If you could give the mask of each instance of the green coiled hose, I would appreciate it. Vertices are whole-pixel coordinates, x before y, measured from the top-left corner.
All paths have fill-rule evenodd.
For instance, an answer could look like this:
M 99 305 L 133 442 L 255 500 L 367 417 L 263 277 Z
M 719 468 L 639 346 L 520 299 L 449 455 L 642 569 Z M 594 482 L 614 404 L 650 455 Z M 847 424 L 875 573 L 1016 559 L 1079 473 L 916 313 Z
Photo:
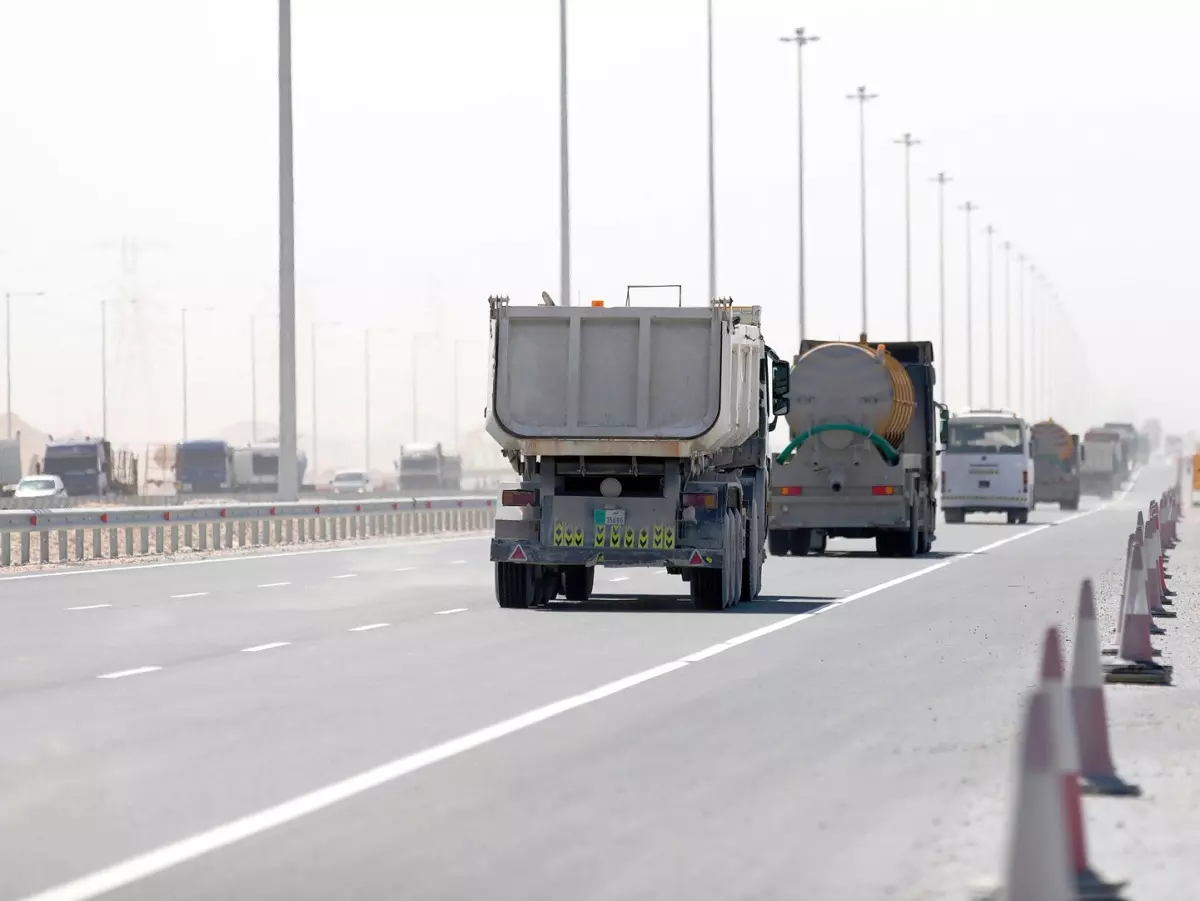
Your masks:
M 828 431 L 848 431 L 867 438 L 875 445 L 890 465 L 898 462 L 899 454 L 885 438 L 864 427 L 852 424 L 830 423 L 816 426 L 794 437 L 777 457 L 777 462 L 784 465 L 799 446 L 810 437 Z

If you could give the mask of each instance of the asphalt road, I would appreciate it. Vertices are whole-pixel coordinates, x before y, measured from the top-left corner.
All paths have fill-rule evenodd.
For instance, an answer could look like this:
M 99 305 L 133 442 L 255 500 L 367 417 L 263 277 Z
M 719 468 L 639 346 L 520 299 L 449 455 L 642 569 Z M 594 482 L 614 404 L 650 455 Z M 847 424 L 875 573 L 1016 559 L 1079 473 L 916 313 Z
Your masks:
M 1027 527 L 980 521 L 941 527 L 933 555 L 917 560 L 878 559 L 865 542 L 834 541 L 826 558 L 769 559 L 760 601 L 720 613 L 693 612 L 678 578 L 647 570 L 600 570 L 593 602 L 505 612 L 494 603 L 485 539 L 469 538 L 0 578 L 0 898 L 78 899 L 339 898 L 503 899 L 772 898 L 962 898 L 966 879 L 994 872 L 1000 863 L 1018 695 L 1034 678 L 1039 634 L 1052 621 L 1072 623 L 1080 577 L 1119 565 L 1135 512 L 1166 485 L 1166 470 L 1149 470 L 1126 497 L 1073 514 L 1038 510 Z

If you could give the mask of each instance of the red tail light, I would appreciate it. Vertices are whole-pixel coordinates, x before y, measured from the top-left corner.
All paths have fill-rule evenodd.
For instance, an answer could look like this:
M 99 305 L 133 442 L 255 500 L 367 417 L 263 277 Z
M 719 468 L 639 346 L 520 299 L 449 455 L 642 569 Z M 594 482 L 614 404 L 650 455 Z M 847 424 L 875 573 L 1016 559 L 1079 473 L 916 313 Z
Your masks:
M 894 486 L 877 486 L 872 486 L 872 494 L 875 496 L 890 496 L 895 494 L 896 490 Z
M 518 489 L 508 489 L 502 491 L 501 501 L 503 506 L 526 507 L 537 506 L 539 494 L 538 490 Z
M 707 509 L 716 509 L 717 505 L 717 497 L 715 494 L 703 493 L 688 493 L 683 495 L 682 502 L 684 506 L 696 507 Z
M 1028 484 L 1028 470 L 1023 471 L 1023 488 L 1027 490 Z
M 800 496 L 803 494 L 803 490 L 801 486 L 783 486 L 778 489 L 778 493 L 783 496 Z

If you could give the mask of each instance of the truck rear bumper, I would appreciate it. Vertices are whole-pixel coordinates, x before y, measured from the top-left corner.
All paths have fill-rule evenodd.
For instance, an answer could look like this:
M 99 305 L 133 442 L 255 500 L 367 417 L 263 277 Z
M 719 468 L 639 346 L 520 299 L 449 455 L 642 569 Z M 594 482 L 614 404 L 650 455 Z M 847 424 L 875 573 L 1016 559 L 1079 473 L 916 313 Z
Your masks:
M 1061 484 L 1034 485 L 1033 498 L 1034 502 L 1052 502 L 1071 501 L 1077 498 L 1081 492 L 1081 485 Z
M 616 549 L 610 548 L 549 546 L 527 540 L 492 538 L 490 546 L 489 559 L 493 562 L 527 563 L 537 565 L 568 566 L 589 565 L 694 568 L 721 568 L 724 564 L 724 554 L 718 549 L 678 547 L 673 549 Z
M 997 512 L 1005 512 L 1015 510 L 1029 510 L 1032 500 L 1030 496 L 991 497 L 943 495 L 940 500 L 941 510 L 962 510 L 968 513 Z
M 772 498 L 768 505 L 768 529 L 791 529 L 810 528 L 827 530 L 872 528 L 885 529 L 907 528 L 909 520 L 909 502 L 900 494 L 884 500 L 876 499 L 848 498 L 843 501 L 807 501 L 794 498 Z

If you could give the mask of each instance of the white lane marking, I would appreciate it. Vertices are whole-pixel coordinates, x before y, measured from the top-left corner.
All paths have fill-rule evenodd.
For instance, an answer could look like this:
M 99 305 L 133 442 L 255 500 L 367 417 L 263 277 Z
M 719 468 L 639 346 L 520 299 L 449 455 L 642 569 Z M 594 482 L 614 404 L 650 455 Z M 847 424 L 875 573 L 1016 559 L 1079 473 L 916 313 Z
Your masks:
M 94 604 L 90 605 L 86 605 L 64 608 L 69 611 L 86 610 L 111 607 L 111 604 Z
M 123 861 L 27 898 L 20 901 L 87 901 L 228 846 L 309 815 L 410 774 L 584 706 L 591 704 L 692 665 L 689 656 L 701 661 L 729 649 L 810 619 L 814 616 L 937 571 L 958 562 L 1051 528 L 1044 524 L 869 588 L 815 611 L 795 615 L 677 659 L 510 718 L 408 756 L 402 757 L 271 807 Z M 1099 512 L 1100 507 L 1081 515 Z
M 285 581 L 280 582 L 274 582 L 261 584 L 256 587 L 260 588 L 267 588 L 282 587 L 290 585 L 292 583 Z
M 373 630 L 386 627 L 390 625 L 389 623 L 375 623 L 351 628 L 347 631 L 356 632 L 361 632 Z
M 445 610 L 436 611 L 434 615 L 447 615 L 459 613 L 468 611 L 468 608 L 453 608 Z
M 667 570 L 665 569 L 660 569 L 651 570 L 653 574 L 667 574 Z
M 182 599 L 206 596 L 210 594 L 209 592 L 193 592 L 187 593 L 169 596 L 173 599 Z
M 336 575 L 331 577 L 333 579 L 345 579 L 358 577 L 356 573 L 347 573 L 345 574 Z
M 160 666 L 145 666 L 143 667 L 103 674 L 97 677 L 101 679 L 115 679 L 158 671 L 162 669 Z
M 242 652 L 249 653 L 255 653 L 268 650 L 286 646 L 290 644 L 290 642 L 275 642 L 249 647 L 241 649 Z
M 460 565 L 465 564 L 469 561 L 460 559 L 458 560 L 450 561 L 449 565 Z
M 170 561 L 140 564 L 93 566 L 83 568 L 0 576 L 0 582 L 121 572 L 135 572 L 160 568 L 275 559 L 312 555 L 377 550 L 395 550 L 399 548 L 424 545 L 490 540 L 493 535 L 489 532 L 485 534 L 477 534 L 452 537 L 423 539 L 406 539 L 383 543 L 359 544 L 349 546 L 268 553 L 253 553 L 214 557 L 192 560 Z
M 609 580 L 611 582 L 619 582 L 628 581 L 630 577 L 626 576 L 622 576 L 618 577 L 614 577 Z
M 412 571 L 417 568 L 413 566 L 402 567 L 396 568 L 391 571 L 395 572 L 407 572 Z

